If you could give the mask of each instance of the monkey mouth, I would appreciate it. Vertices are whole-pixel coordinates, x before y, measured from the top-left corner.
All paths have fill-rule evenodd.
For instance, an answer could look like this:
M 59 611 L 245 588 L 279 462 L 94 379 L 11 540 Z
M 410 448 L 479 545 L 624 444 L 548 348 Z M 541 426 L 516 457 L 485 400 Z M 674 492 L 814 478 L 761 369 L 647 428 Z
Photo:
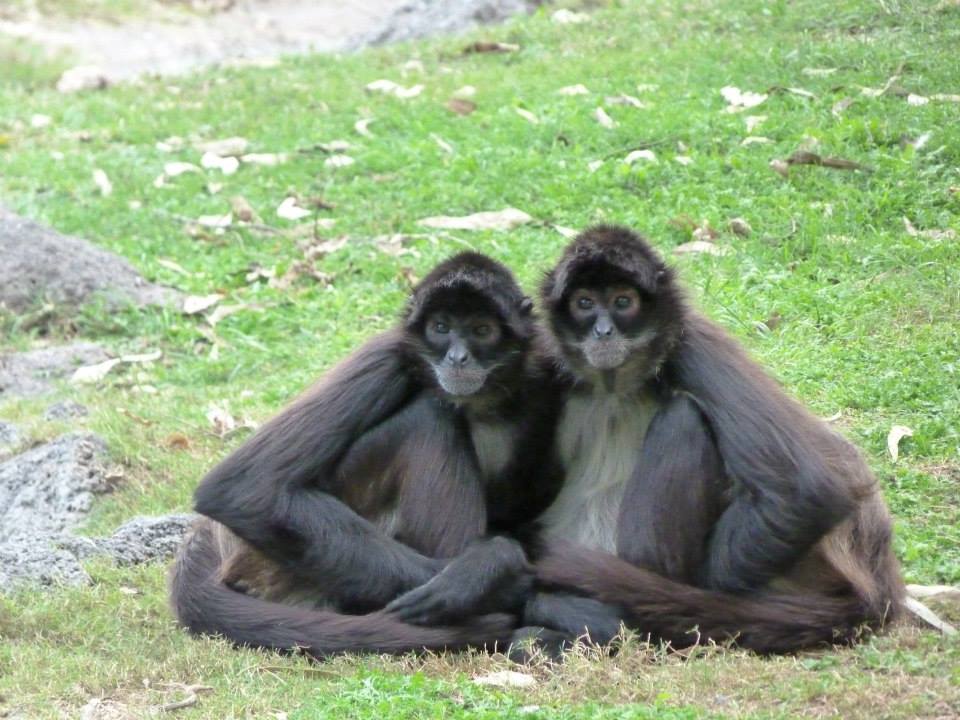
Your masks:
M 616 343 L 608 341 L 587 342 L 583 348 L 583 355 L 591 367 L 600 370 L 609 370 L 618 368 L 625 363 L 628 355 L 628 349 L 624 343 Z
M 440 366 L 434 366 L 434 371 L 438 382 L 443 391 L 452 396 L 470 396 L 481 390 L 486 382 L 487 373 L 481 369 L 476 368 L 464 369 L 457 369 Z

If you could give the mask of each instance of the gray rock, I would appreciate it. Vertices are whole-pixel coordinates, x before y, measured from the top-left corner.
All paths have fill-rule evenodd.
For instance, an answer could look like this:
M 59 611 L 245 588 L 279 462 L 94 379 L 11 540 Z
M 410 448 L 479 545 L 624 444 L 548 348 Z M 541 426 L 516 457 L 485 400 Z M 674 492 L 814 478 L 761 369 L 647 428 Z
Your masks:
M 0 543 L 0 593 L 9 591 L 20 585 L 38 585 L 42 586 L 77 585 L 89 584 L 91 580 L 77 556 L 68 550 L 58 548 L 56 544 L 58 539 L 55 535 L 33 537 L 21 537 Z
M 44 419 L 48 421 L 55 421 L 66 420 L 90 415 L 87 407 L 77 402 L 70 400 L 65 400 L 54 404 L 48 407 L 44 414 Z
M 110 358 L 101 346 L 88 342 L 78 342 L 69 345 L 44 348 L 23 352 L 0 355 L 0 402 L 15 397 L 30 397 L 40 395 L 52 390 L 55 382 L 69 376 L 78 366 L 94 364 Z
M 82 559 L 94 556 L 107 555 L 120 565 L 130 565 L 171 558 L 180 545 L 187 530 L 197 516 L 189 514 L 174 514 L 165 516 L 147 517 L 136 517 L 119 527 L 111 536 L 103 538 L 74 537 L 63 541 L 58 545 Z
M 0 544 L 19 538 L 36 538 L 59 535 L 74 527 L 86 517 L 96 496 L 110 489 L 103 467 L 105 446 L 102 440 L 91 434 L 70 434 L 20 454 L 0 464 Z
M 411 0 L 386 17 L 380 26 L 354 40 L 353 47 L 359 47 L 405 41 L 445 34 L 459 33 L 478 26 L 502 22 L 515 15 L 531 12 L 543 2 L 537 0 Z
M 14 313 L 21 312 L 46 301 L 59 306 L 76 307 L 100 296 L 110 308 L 132 303 L 139 306 L 171 303 L 179 296 L 175 291 L 148 282 L 125 260 L 82 239 L 65 235 L 5 211 L 0 213 L 0 258 L 0 306 Z
M 0 449 L 17 445 L 21 440 L 20 434 L 17 428 L 11 423 L 0 420 Z

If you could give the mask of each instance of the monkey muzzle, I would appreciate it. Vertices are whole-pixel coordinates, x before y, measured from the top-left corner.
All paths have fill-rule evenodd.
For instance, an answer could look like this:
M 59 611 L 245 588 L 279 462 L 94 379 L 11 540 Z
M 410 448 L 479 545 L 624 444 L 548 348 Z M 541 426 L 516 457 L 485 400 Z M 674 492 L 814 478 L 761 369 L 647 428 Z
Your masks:
M 601 339 L 589 339 L 583 344 L 582 349 L 585 358 L 591 367 L 600 370 L 609 370 L 618 368 L 625 363 L 629 354 L 629 345 L 620 338 L 603 338 Z
M 488 372 L 479 366 L 465 367 L 442 364 L 433 366 L 440 387 L 448 394 L 454 396 L 467 396 L 475 394 L 482 389 L 486 381 Z

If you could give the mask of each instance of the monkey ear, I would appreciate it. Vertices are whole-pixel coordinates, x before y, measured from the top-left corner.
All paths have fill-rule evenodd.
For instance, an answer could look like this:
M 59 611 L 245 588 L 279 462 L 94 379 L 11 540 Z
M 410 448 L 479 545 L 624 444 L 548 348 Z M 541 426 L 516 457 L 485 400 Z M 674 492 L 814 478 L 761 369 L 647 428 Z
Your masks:
M 532 311 L 534 306 L 533 302 L 531 298 L 526 296 L 519 301 L 518 306 L 518 310 L 521 316 L 528 316 Z

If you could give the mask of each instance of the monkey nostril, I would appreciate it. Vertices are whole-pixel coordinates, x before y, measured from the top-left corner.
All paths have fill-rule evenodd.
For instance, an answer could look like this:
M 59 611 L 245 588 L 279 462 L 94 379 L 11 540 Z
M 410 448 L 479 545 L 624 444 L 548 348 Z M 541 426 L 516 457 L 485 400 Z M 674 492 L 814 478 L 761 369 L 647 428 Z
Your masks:
M 461 366 L 466 364 L 469 359 L 469 354 L 463 350 L 451 350 L 447 355 L 447 359 L 451 364 Z

